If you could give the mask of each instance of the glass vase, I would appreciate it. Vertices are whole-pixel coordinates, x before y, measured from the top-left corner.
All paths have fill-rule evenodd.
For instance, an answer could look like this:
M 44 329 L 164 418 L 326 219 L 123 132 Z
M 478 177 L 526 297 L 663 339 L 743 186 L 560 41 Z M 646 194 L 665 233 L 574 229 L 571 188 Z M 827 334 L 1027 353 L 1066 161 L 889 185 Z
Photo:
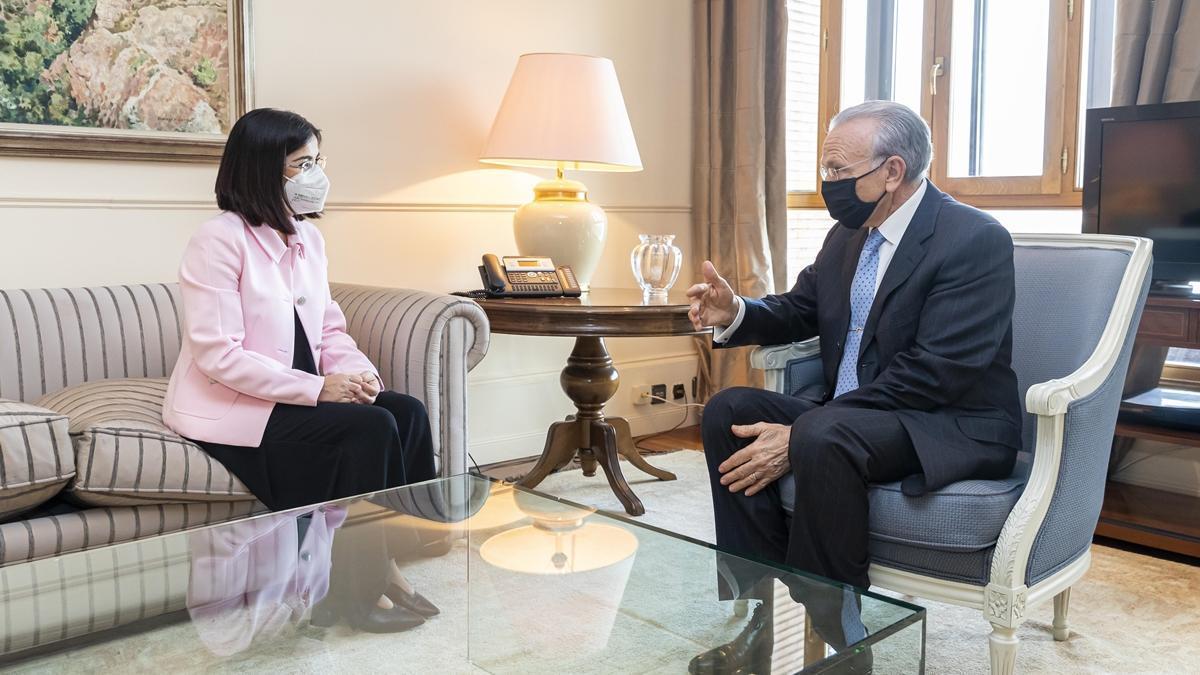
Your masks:
M 674 235 L 664 235 L 645 234 L 639 235 L 640 243 L 631 253 L 631 265 L 634 276 L 643 291 L 643 299 L 647 302 L 665 302 L 668 292 L 678 277 L 682 260 L 681 250 L 673 244 Z

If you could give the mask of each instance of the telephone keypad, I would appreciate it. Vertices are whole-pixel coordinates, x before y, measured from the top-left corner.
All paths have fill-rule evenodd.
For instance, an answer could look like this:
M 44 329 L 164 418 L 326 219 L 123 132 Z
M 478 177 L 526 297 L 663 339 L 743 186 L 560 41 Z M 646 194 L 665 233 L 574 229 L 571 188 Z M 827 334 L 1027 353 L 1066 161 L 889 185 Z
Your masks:
M 555 283 L 557 278 L 554 272 L 509 272 L 509 278 L 511 283 L 525 283 L 529 284 L 534 283 Z
M 545 294 L 557 294 L 561 292 L 555 273 L 551 271 L 529 271 L 525 272 L 509 272 L 509 278 L 515 290 L 519 292 Z

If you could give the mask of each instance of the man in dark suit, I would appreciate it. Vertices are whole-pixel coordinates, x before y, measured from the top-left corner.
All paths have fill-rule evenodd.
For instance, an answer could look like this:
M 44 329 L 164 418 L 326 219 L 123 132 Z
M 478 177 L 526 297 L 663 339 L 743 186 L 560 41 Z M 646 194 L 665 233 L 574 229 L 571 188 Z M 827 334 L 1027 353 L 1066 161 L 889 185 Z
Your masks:
M 914 111 L 896 102 L 872 101 L 845 110 L 833 120 L 821 153 L 822 195 L 836 223 L 829 232 L 815 262 L 801 272 L 792 290 L 760 299 L 738 298 L 709 262 L 703 263 L 704 282 L 689 289 L 693 325 L 714 327 L 717 346 L 788 343 L 819 335 L 825 382 L 795 397 L 752 388 L 731 388 L 720 392 L 705 406 L 702 433 L 711 479 L 718 545 L 730 551 L 782 563 L 861 588 L 868 588 L 868 484 L 901 480 L 904 494 L 917 495 L 968 478 L 1000 478 L 1010 475 L 1020 443 L 1021 412 L 1011 358 L 1014 287 L 1013 248 L 1010 234 L 992 218 L 941 193 L 925 178 L 932 154 L 928 126 Z M 790 519 L 781 507 L 779 479 L 795 481 L 796 503 Z M 830 644 L 854 642 L 854 629 L 843 624 L 821 631 Z M 709 654 L 709 661 L 736 655 Z

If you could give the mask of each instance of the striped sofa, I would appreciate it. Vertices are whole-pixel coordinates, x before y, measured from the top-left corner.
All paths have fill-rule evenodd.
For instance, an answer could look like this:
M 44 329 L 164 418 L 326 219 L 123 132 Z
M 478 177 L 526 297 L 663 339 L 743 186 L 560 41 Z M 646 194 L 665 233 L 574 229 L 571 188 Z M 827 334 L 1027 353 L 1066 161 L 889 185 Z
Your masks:
M 141 284 L 73 289 L 0 290 L 0 560 L 2 566 L 237 518 L 263 510 L 241 483 L 196 446 L 170 432 L 161 422 L 161 401 L 182 340 L 179 290 L 176 284 Z M 331 292 L 346 314 L 349 333 L 380 370 L 388 388 L 411 394 L 425 402 L 434 431 L 435 452 L 442 476 L 466 471 L 466 374 L 485 356 L 490 336 L 483 310 L 467 299 L 418 291 L 334 284 Z

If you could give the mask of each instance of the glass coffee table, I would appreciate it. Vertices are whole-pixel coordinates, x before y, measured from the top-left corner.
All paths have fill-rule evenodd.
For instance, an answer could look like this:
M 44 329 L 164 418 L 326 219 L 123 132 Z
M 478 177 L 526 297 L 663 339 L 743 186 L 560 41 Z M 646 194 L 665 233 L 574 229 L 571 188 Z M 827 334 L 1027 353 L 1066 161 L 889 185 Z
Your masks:
M 107 671 L 428 672 L 557 673 L 685 673 L 694 657 L 734 640 L 749 672 L 881 672 L 916 673 L 924 670 L 925 611 L 917 606 L 786 569 L 733 556 L 704 543 L 560 499 L 476 476 L 458 476 L 360 497 L 0 568 L 0 666 L 18 672 Z M 388 586 L 393 560 L 405 581 L 441 611 L 405 632 L 394 632 L 411 611 L 382 608 L 381 593 L 403 602 L 401 587 Z

